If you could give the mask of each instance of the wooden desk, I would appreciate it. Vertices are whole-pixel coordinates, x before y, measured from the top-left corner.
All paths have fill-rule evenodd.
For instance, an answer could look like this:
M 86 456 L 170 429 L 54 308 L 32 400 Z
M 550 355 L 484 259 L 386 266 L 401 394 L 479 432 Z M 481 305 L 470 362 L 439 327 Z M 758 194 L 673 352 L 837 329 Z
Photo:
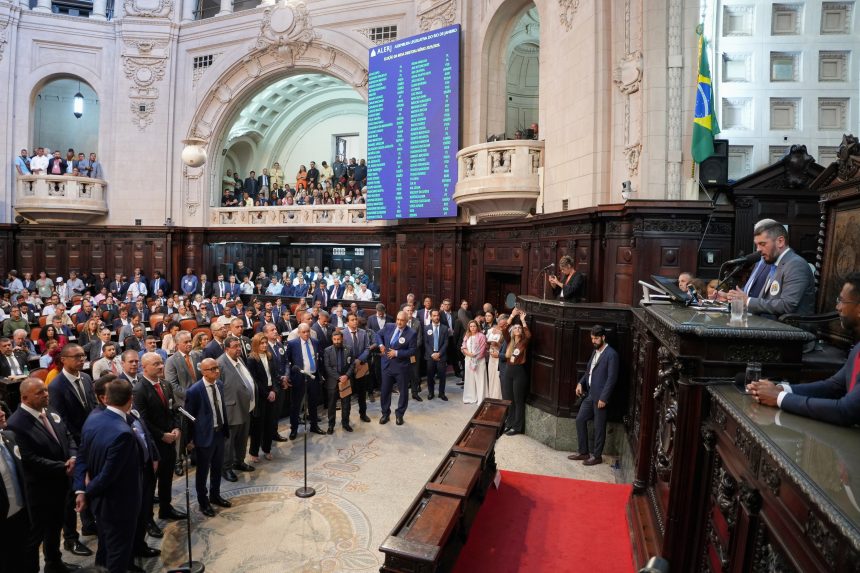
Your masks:
M 430 492 L 422 492 L 410 507 L 389 536 L 385 539 L 379 549 L 385 554 L 385 561 L 380 571 L 386 573 L 429 573 L 437 571 L 447 571 L 451 569 L 462 546 L 462 536 L 452 536 L 457 530 L 462 511 L 462 501 L 457 498 Z

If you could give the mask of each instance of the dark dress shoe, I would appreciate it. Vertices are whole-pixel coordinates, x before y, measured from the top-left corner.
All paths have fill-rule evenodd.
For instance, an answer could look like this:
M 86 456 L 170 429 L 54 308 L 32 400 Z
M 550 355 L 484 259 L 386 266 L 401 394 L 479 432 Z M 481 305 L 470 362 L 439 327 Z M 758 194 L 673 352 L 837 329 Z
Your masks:
M 242 463 L 236 464 L 235 469 L 246 472 L 251 472 L 255 471 L 255 467 L 252 466 L 244 462 L 240 462 Z
M 522 433 L 514 429 L 510 429 L 504 433 L 506 434 L 504 435 L 511 436 L 513 436 Z
M 330 435 L 334 433 L 334 426 L 329 426 L 326 433 Z
M 163 538 L 163 531 L 154 521 L 150 521 L 146 526 L 146 532 L 150 537 L 157 538 Z
M 68 551 L 75 555 L 82 556 L 89 556 L 93 555 L 93 551 L 81 543 L 77 540 L 64 540 L 64 548 Z
M 214 517 L 216 514 L 214 510 L 211 506 L 206 506 L 200 508 L 201 513 L 209 517 Z
M 326 434 L 325 433 L 319 426 L 311 426 L 310 431 L 310 432 L 322 435 Z
M 424 400 L 417 394 L 413 394 L 411 398 L 418 402 L 422 402 Z
M 297 436 L 297 430 L 291 430 L 291 431 L 289 435 L 289 440 L 295 440 Z
M 429 393 L 428 396 L 428 400 L 433 400 L 435 397 L 436 396 L 432 393 Z
M 127 571 L 133 573 L 146 573 L 145 569 L 133 563 L 130 563 L 127 568 Z
M 390 419 L 390 416 L 386 415 L 383 415 L 380 419 L 379 423 L 383 425 L 388 423 Z
M 149 546 L 146 546 L 140 549 L 134 551 L 134 557 L 149 558 L 158 556 L 162 553 L 160 550 Z
M 444 394 L 440 394 L 439 398 L 443 401 L 448 401 L 448 397 Z
M 343 429 L 347 432 L 353 432 L 353 428 L 348 424 L 344 424 L 346 425 L 343 425 Z
M 365 414 L 361 414 L 363 415 L 360 415 L 360 420 L 364 422 L 371 422 L 371 418 Z
M 238 478 L 231 468 L 223 471 L 222 475 L 223 479 L 224 479 L 230 482 L 237 482 Z
M 590 457 L 589 454 L 586 454 L 578 453 L 576 454 L 572 454 L 568 456 L 569 461 L 570 460 L 579 461 L 586 460 Z
M 45 573 L 66 573 L 79 570 L 80 566 L 78 565 L 67 563 L 61 561 L 59 562 L 46 563 L 44 570 Z
M 289 439 L 279 434 L 275 434 L 277 435 L 273 438 L 274 441 L 279 442 L 285 442 Z
M 221 507 L 226 508 L 232 507 L 232 503 L 220 496 L 210 496 L 210 502 Z
M 591 466 L 600 464 L 602 463 L 602 459 L 601 455 L 596 457 L 592 456 L 587 459 L 583 462 L 583 465 L 587 466 Z
M 166 520 L 182 520 L 187 518 L 187 514 L 183 512 L 178 511 L 172 507 L 166 511 L 159 511 L 159 519 Z
M 461 382 L 457 382 L 456 385 L 459 386 L 464 386 L 464 382 L 462 380 Z
M 399 426 L 404 424 L 404 420 L 402 416 L 398 416 L 397 418 L 396 416 L 396 425 L 398 425 Z

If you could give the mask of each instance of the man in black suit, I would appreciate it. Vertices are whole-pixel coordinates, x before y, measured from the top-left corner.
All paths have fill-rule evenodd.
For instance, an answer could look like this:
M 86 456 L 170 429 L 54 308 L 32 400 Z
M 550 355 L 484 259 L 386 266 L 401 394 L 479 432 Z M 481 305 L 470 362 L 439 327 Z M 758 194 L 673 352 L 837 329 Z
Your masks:
M 372 420 L 366 415 L 366 395 L 370 387 L 371 380 L 369 367 L 364 375 L 358 377 L 356 370 L 364 366 L 370 361 L 371 350 L 376 347 L 372 332 L 359 328 L 358 315 L 350 314 L 347 318 L 347 327 L 344 331 L 344 344 L 349 350 L 353 358 L 353 377 L 352 381 L 353 393 L 357 395 L 360 418 L 364 423 Z
M 70 494 L 70 479 L 75 465 L 76 446 L 57 410 L 48 407 L 49 397 L 47 388 L 41 380 L 29 377 L 21 385 L 22 404 L 10 418 L 7 426 L 15 433 L 23 463 L 26 490 L 34 493 L 29 501 L 35 542 L 43 545 L 47 573 L 73 570 L 61 561 L 60 532 L 63 527 Z M 70 544 L 67 539 L 66 546 L 76 555 L 92 555 L 92 551 L 76 541 Z
M 127 291 L 129 287 L 128 283 L 122 279 L 122 273 L 116 273 L 114 280 L 109 283 L 109 291 L 114 295 L 115 299 L 120 301 L 124 300 Z
M 172 386 L 161 382 L 164 369 L 162 357 L 155 353 L 145 353 L 140 360 L 142 373 L 134 387 L 134 405 L 152 435 L 158 449 L 159 465 L 157 473 L 159 506 L 159 518 L 167 520 L 185 519 L 186 515 L 172 508 L 172 482 L 176 460 L 176 443 L 180 438 L 181 433 L 178 426 L 174 409 L 175 405 Z
M 99 330 L 98 339 L 89 342 L 82 347 L 88 354 L 88 361 L 93 364 L 103 356 L 105 346 L 111 343 L 111 331 L 107 328 L 103 328 Z
M 205 358 L 212 358 L 217 360 L 224 352 L 224 342 L 228 334 L 228 326 L 217 321 L 212 323 L 211 330 L 213 338 L 204 349 L 202 356 Z
M 317 333 L 316 339 L 319 343 L 320 353 L 324 353 L 327 348 L 332 345 L 332 333 L 334 332 L 334 328 L 329 324 L 330 316 L 326 311 L 320 309 L 317 320 L 311 327 L 312 331 Z
M 7 425 L 5 409 L 0 408 L 0 537 L 10 550 L 0 551 L 0 571 L 35 573 L 39 571 L 38 545 L 31 533 L 30 505 L 28 499 L 22 456 L 13 432 L 6 429 Z
M 82 512 L 88 505 L 97 516 L 99 527 L 99 540 L 96 563 L 107 568 L 110 573 L 124 573 L 130 569 L 134 569 L 132 561 L 135 535 L 142 496 L 142 469 L 145 462 L 145 454 L 129 419 L 133 395 L 132 386 L 128 381 L 118 378 L 106 383 L 105 394 L 106 410 L 88 418 L 83 429 L 84 457 L 82 465 L 75 472 L 76 510 Z
M 367 327 L 375 333 L 377 333 L 383 329 L 386 324 L 393 322 L 393 318 L 389 315 L 386 314 L 386 308 L 384 304 L 380 303 L 376 305 L 376 314 L 368 318 Z
M 438 378 L 439 390 L 439 397 L 444 401 L 448 400 L 445 391 L 445 385 L 447 365 L 447 347 L 449 339 L 448 327 L 441 322 L 441 316 L 439 310 L 433 309 L 430 313 L 431 320 L 429 325 L 423 326 L 425 330 L 423 339 L 424 343 L 424 356 L 426 361 L 427 371 L 428 399 L 435 399 L 435 379 Z
M 445 298 L 440 305 L 440 321 L 448 327 L 447 363 L 452 366 L 456 377 L 461 377 L 462 371 L 459 366 L 459 362 L 460 352 L 455 337 L 455 328 L 457 321 L 456 317 L 452 311 L 452 300 Z
M 249 177 L 245 179 L 244 183 L 243 192 L 247 192 L 252 199 L 256 199 L 259 189 L 259 184 L 257 180 L 256 173 L 255 171 L 251 171 Z
M 84 422 L 97 403 L 92 387 L 92 379 L 82 369 L 86 359 L 84 349 L 79 345 L 71 343 L 63 347 L 60 356 L 63 367 L 60 373 L 52 382 L 49 389 L 49 400 L 51 408 L 59 414 L 71 435 L 74 444 L 79 444 Z M 74 496 L 69 494 L 63 530 L 65 547 L 76 553 L 79 546 L 77 529 L 77 517 L 74 510 Z M 96 525 L 91 511 L 81 512 L 82 534 L 89 535 L 96 535 Z
M 587 371 L 581 378 L 576 388 L 576 395 L 585 397 L 580 406 L 576 419 L 578 446 L 578 453 L 570 455 L 569 459 L 583 461 L 584 465 L 590 466 L 602 463 L 602 453 L 605 441 L 608 402 L 618 377 L 619 357 L 616 351 L 606 343 L 606 332 L 602 326 L 596 324 L 591 330 L 591 340 L 594 348 Z M 589 456 L 589 446 L 587 422 L 594 419 L 594 448 Z
M 349 419 L 352 395 L 340 398 L 339 385 L 352 379 L 354 374 L 354 366 L 352 353 L 343 343 L 344 337 L 342 331 L 336 331 L 331 335 L 332 343 L 323 353 L 324 375 L 328 400 L 328 434 L 333 434 L 336 420 L 336 412 L 337 400 L 341 401 L 341 420 L 343 429 L 348 432 L 354 431 L 349 423 Z
M 213 293 L 213 283 L 209 281 L 207 275 L 201 274 L 199 278 L 199 285 L 197 291 L 198 294 L 202 294 L 204 298 L 210 298 Z

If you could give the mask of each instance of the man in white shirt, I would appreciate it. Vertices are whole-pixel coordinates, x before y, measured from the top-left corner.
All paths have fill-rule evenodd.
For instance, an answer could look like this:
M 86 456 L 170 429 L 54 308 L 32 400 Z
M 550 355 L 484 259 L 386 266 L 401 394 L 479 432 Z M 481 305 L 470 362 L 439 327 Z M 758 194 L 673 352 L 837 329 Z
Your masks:
M 35 175 L 41 175 L 45 173 L 47 169 L 49 159 L 43 147 L 39 147 L 35 156 L 30 159 L 30 170 Z

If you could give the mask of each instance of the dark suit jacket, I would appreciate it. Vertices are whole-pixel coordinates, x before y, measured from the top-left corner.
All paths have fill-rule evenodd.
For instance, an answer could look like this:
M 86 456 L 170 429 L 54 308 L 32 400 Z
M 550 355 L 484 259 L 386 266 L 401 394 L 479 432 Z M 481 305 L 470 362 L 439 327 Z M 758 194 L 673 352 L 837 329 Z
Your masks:
M 343 356 L 342 360 L 341 369 L 337 368 L 337 349 L 332 345 L 325 349 L 323 353 L 324 378 L 330 387 L 335 386 L 340 376 L 345 374 L 352 379 L 354 375 L 354 357 L 350 348 L 344 345 L 341 350 Z
M 301 284 L 297 285 L 292 288 L 292 293 L 288 296 L 299 297 L 306 297 L 308 294 L 308 290 L 309 286 L 306 282 L 305 284 Z
M 146 422 L 147 426 L 155 441 L 161 446 L 166 445 L 162 440 L 163 435 L 170 432 L 178 426 L 174 410 L 175 404 L 172 385 L 161 383 L 162 390 L 168 403 L 165 405 L 158 394 L 152 383 L 140 374 L 134 386 L 134 406 L 138 411 L 142 419 Z
M 375 313 L 367 319 L 367 325 L 369 329 L 376 333 L 380 330 L 378 318 Z M 390 316 L 386 315 L 385 318 L 385 325 L 392 324 L 394 323 L 394 319 Z
M 90 417 L 84 427 L 83 439 L 86 445 L 83 463 L 80 467 L 76 467 L 74 483 L 76 490 L 83 490 L 94 512 L 100 515 L 110 515 L 118 518 L 122 516 L 132 522 L 136 520 L 142 497 L 142 480 L 143 455 L 142 449 L 126 419 L 108 409 Z M 85 485 L 85 470 L 90 476 L 90 482 Z M 100 527 L 109 527 L 110 523 L 100 523 Z
M 400 336 L 391 344 L 391 340 L 397 328 L 395 322 L 387 323 L 382 331 L 376 333 L 376 340 L 379 345 L 385 347 L 386 353 L 383 352 L 381 366 L 383 371 L 390 371 L 393 373 L 403 373 L 410 365 L 410 358 L 416 354 L 417 350 L 417 333 L 408 327 L 401 330 Z M 390 359 L 385 355 L 388 350 L 397 350 L 397 355 L 394 359 Z M 403 338 L 403 342 L 399 341 Z
M 272 175 L 259 175 L 256 180 L 258 188 L 259 189 L 265 186 L 271 190 L 272 184 Z
M 208 280 L 204 284 L 201 280 L 201 282 L 197 289 L 197 293 L 202 294 L 204 298 L 210 298 L 213 293 L 213 282 Z
M 313 293 L 313 302 L 320 301 L 321 305 L 321 308 L 325 309 L 328 308 L 329 302 L 329 295 L 327 290 L 318 287 Z
M 324 329 L 317 321 L 311 327 L 312 331 L 316 332 L 321 354 L 325 352 L 325 351 L 332 343 L 331 339 L 334 329 L 331 325 L 327 325 Z
M 63 502 L 69 487 L 69 482 L 65 468 L 66 461 L 76 453 L 76 443 L 69 435 L 68 430 L 58 413 L 51 408 L 47 408 L 47 418 L 59 441 L 54 439 L 39 421 L 23 408 L 19 408 L 9 417 L 8 426 L 15 434 L 22 458 L 22 462 L 27 490 L 34 493 L 29 502 L 33 507 L 50 506 Z
M 82 348 L 87 352 L 89 362 L 93 363 L 99 359 L 102 355 L 102 342 L 99 338 L 95 338 L 95 339 L 88 342 Z
M 600 400 L 608 404 L 613 389 L 617 381 L 619 365 L 619 357 L 616 351 L 612 347 L 607 344 L 591 375 L 591 382 L 589 387 L 589 379 L 588 370 L 594 355 L 594 351 L 586 363 L 586 370 L 579 382 L 585 391 L 596 400 Z
M 197 419 L 195 423 L 189 425 L 189 441 L 193 441 L 196 446 L 203 447 L 210 447 L 216 438 L 214 430 L 213 410 L 210 404 L 204 380 L 200 379 L 189 388 L 186 394 L 186 410 Z M 223 428 L 221 434 L 225 439 L 229 434 L 226 406 L 223 397 L 223 384 L 219 379 L 216 383 L 219 393 L 219 401 L 222 411 Z
M 86 406 L 81 403 L 76 392 L 73 388 L 71 381 L 67 379 L 62 370 L 48 387 L 50 408 L 58 413 L 63 420 L 75 443 L 79 443 L 83 426 L 88 415 L 98 403 L 92 388 L 92 378 L 81 371 L 80 376 L 84 390 Z
M 329 299 L 341 299 L 345 290 L 345 285 L 340 284 L 336 289 L 334 285 L 326 289 L 329 297 Z
M 3 355 L 0 355 L 0 378 L 9 377 L 11 374 L 12 369 L 7 358 Z M 13 351 L 13 354 L 17 362 L 23 373 L 24 368 L 27 367 L 27 361 L 25 356 L 21 353 Z
M 224 352 L 223 348 L 217 341 L 213 339 L 206 346 L 203 351 L 203 358 L 212 358 L 217 360 Z
M 244 182 L 243 191 L 249 193 L 250 197 L 255 198 L 259 190 L 259 185 L 256 178 L 247 177 Z
M 270 358 L 264 356 L 263 359 L 267 361 L 272 380 L 272 386 L 268 387 L 268 379 L 261 360 L 251 357 L 247 360 L 246 365 L 253 378 L 257 388 L 257 398 L 254 412 L 251 414 L 258 417 L 262 411 L 262 406 L 267 400 L 269 391 L 274 391 L 277 396 L 282 390 L 279 378 L 280 360 L 276 360 L 274 357 Z
M 149 319 L 151 315 L 151 311 L 145 306 L 141 309 L 139 309 L 135 306 L 130 309 L 130 316 L 137 315 L 141 315 L 141 323 L 146 329 L 146 325 L 149 323 Z
M 567 282 L 567 275 L 559 278 L 563 285 L 562 287 L 553 287 L 553 293 L 557 296 L 561 295 L 561 298 L 566 302 L 575 302 L 582 296 L 581 293 L 584 283 L 584 275 L 575 270 L 572 277 Z
M 792 392 L 785 395 L 779 407 L 786 411 L 833 424 L 847 426 L 860 424 L 860 375 L 854 380 L 854 388 L 849 391 L 852 371 L 860 349 L 859 343 L 851 351 L 845 364 L 836 374 L 824 380 L 791 386 Z
M 163 278 L 154 279 L 149 283 L 150 291 L 150 295 L 154 297 L 157 296 L 158 290 L 162 290 L 163 293 L 166 297 L 169 293 L 169 284 L 167 280 Z
M 61 175 L 66 175 L 67 165 L 66 160 L 61 158 L 59 159 L 51 157 L 48 162 L 48 166 L 46 170 L 45 174 L 49 175 L 53 174 L 53 170 L 55 162 L 59 162 L 60 166 Z
M 438 337 L 438 352 L 440 355 L 440 361 L 446 361 L 449 336 L 448 335 L 448 327 L 440 321 Z M 434 324 L 427 326 L 422 326 L 423 332 L 423 337 L 424 355 L 427 360 L 432 360 L 431 356 L 434 352 L 433 347 L 433 332 Z
M 304 364 L 303 351 L 303 347 L 304 341 L 299 337 L 287 342 L 286 357 L 290 372 L 290 378 L 295 381 L 300 375 L 301 377 Z M 314 359 L 316 368 L 316 378 L 319 379 L 322 367 L 318 342 L 311 337 L 309 341 L 313 350 Z
M 130 286 L 128 282 L 122 281 L 118 283 L 114 280 L 108 283 L 109 292 L 113 293 L 115 299 L 120 300 L 124 299 L 127 291 Z
M 369 362 L 370 348 L 375 342 L 375 336 L 373 332 L 357 328 L 355 338 L 355 345 L 353 345 L 353 339 L 348 328 L 343 329 L 344 341 L 344 346 L 350 349 L 352 355 L 355 360 L 359 360 L 363 362 Z
M 12 456 L 14 468 L 12 468 L 15 473 L 23 496 L 22 503 L 25 509 L 30 513 L 28 499 L 28 490 L 24 471 L 23 461 L 15 455 L 15 449 L 18 445 L 13 431 L 9 430 L 0 430 L 0 440 Z M 0 480 L 0 523 L 5 519 L 9 509 L 9 495 L 2 480 Z
M 232 290 L 229 281 L 224 280 L 223 283 L 216 281 L 213 283 L 213 293 L 220 298 L 224 298 L 228 293 L 232 294 Z

